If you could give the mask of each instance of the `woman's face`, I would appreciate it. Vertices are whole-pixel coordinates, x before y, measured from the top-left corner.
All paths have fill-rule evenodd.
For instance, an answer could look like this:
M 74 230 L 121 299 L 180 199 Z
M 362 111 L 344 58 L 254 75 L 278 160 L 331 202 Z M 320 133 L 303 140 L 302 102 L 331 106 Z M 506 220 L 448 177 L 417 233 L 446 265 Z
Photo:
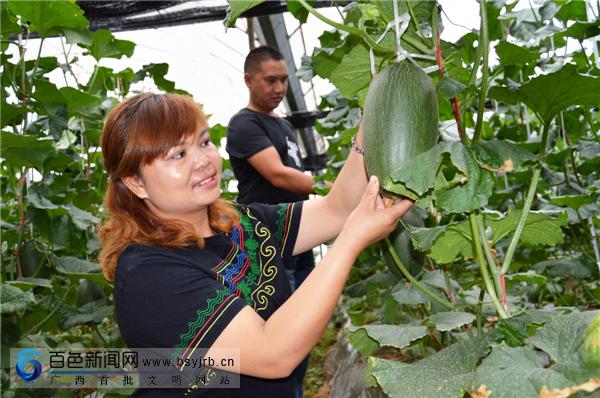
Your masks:
M 198 210 L 204 210 L 220 196 L 220 184 L 222 164 L 222 160 L 216 147 L 209 139 L 209 131 L 206 126 L 202 126 L 197 133 L 183 137 L 181 142 L 169 150 L 165 156 L 157 158 L 149 164 L 142 166 L 138 176 L 123 178 L 124 182 L 132 192 L 145 201 L 146 205 L 156 214 L 163 217 L 179 219 L 193 223 L 196 218 L 204 213 Z

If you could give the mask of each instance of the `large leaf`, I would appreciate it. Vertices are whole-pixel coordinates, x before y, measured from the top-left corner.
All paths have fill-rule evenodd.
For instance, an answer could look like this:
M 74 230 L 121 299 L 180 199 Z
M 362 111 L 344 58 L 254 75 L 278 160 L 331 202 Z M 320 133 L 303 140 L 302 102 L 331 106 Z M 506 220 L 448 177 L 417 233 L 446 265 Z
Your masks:
M 227 12 L 227 16 L 224 22 L 226 27 L 234 27 L 237 19 L 243 13 L 259 4 L 263 3 L 266 0 L 228 0 L 229 6 Z
M 76 309 L 74 309 L 65 306 L 61 308 L 60 312 L 63 318 L 62 326 L 65 328 L 69 328 L 77 325 L 89 323 L 101 323 L 104 319 L 113 315 L 114 311 L 114 305 L 106 305 L 102 299 L 98 301 L 90 302 Z
M 373 357 L 369 358 L 366 371 L 367 377 L 374 377 L 378 384 L 390 398 L 423 397 L 453 398 L 463 396 L 468 385 L 472 385 L 474 378 L 474 371 L 478 362 L 485 354 L 488 349 L 488 344 L 484 338 L 477 337 L 471 339 L 460 341 L 432 355 L 413 364 L 406 364 L 398 361 L 388 360 Z
M 0 134 L 2 145 L 2 150 L 1 157 L 5 159 L 12 167 L 31 167 L 39 170 L 43 170 L 43 164 L 45 160 L 55 152 L 54 142 L 51 138 L 47 139 L 39 139 L 33 136 L 27 135 L 19 135 L 3 131 Z
M 496 45 L 495 50 L 499 57 L 501 65 L 511 65 L 522 66 L 528 63 L 536 61 L 539 59 L 539 54 L 538 54 L 527 49 L 514 44 L 510 43 L 506 41 L 502 41 Z
M 92 42 L 89 46 L 83 45 L 81 46 L 88 49 L 88 54 L 94 57 L 98 61 L 103 58 L 120 58 L 124 56 L 131 57 L 134 51 L 135 43 L 127 40 L 122 40 L 115 38 L 111 32 L 105 29 L 99 29 L 93 33 Z
M 24 115 L 28 112 L 28 108 L 24 106 L 16 106 L 2 101 L 1 105 L 0 122 L 0 128 L 12 124 L 19 124 L 22 120 Z
M 297 19 L 302 23 L 306 23 L 309 13 L 307 9 L 297 0 L 287 0 L 287 8 L 290 13 Z M 316 0 L 308 0 L 307 3 L 312 5 Z
M 410 227 L 411 238 L 416 248 L 422 251 L 429 251 L 433 259 L 440 264 L 451 262 L 460 255 L 466 259 L 474 257 L 472 245 L 472 237 L 470 225 L 468 221 L 430 228 L 422 228 Z M 530 245 L 551 245 L 563 242 L 562 227 L 567 225 L 567 219 L 562 212 L 557 218 L 552 218 L 547 214 L 539 212 L 530 212 L 524 225 L 520 239 L 521 242 Z M 520 210 L 509 209 L 508 215 L 503 218 L 490 220 L 490 225 L 494 238 L 491 244 L 495 244 L 500 240 L 513 234 L 518 223 L 521 214 Z
M 431 248 L 431 256 L 438 264 L 448 263 L 452 262 L 457 256 L 461 255 L 464 259 L 468 259 L 474 256 L 473 251 L 470 225 L 468 221 L 464 221 L 459 223 L 448 225 L 443 233 L 438 236 Z
M 43 0 L 31 1 L 7 0 L 8 7 L 15 15 L 19 15 L 23 21 L 29 24 L 29 31 L 38 33 L 42 37 L 59 34 L 65 29 L 80 30 L 86 30 L 88 27 L 88 22 L 84 15 L 83 10 L 73 1 L 41 1 Z
M 58 89 L 67 102 L 68 115 L 71 116 L 98 117 L 101 115 L 101 109 L 102 99 L 71 87 L 65 87 Z
M 534 265 L 535 271 L 539 274 L 543 273 L 553 277 L 561 278 L 568 277 L 578 280 L 583 280 L 591 277 L 592 275 L 591 270 L 582 263 L 581 260 L 567 258 L 565 259 L 552 259 L 539 262 Z
M 35 298 L 31 290 L 24 291 L 15 286 L 2 282 L 0 292 L 0 312 L 2 314 L 25 310 L 36 303 Z
M 527 339 L 527 342 L 544 351 L 551 357 L 556 364 L 551 368 L 560 372 L 573 382 L 580 383 L 585 381 L 590 377 L 594 375 L 593 370 L 586 371 L 582 363 L 578 352 L 582 339 L 583 334 L 587 326 L 594 318 L 600 314 L 600 311 L 575 312 L 569 314 L 556 316 L 537 331 L 535 335 Z
M 569 208 L 578 209 L 587 204 L 594 203 L 596 199 L 594 195 L 566 195 L 562 196 L 557 196 L 549 198 L 552 203 L 558 206 L 571 207 Z
M 400 289 L 393 292 L 392 296 L 397 303 L 400 304 L 414 305 L 426 303 L 431 300 L 417 288 L 412 285 L 408 286 L 403 285 Z
M 448 312 L 442 312 L 436 313 L 430 316 L 429 320 L 435 323 L 435 328 L 436 330 L 444 332 L 452 330 L 467 324 L 472 323 L 475 318 L 475 316 L 469 313 L 458 311 L 452 311 Z
M 330 80 L 343 95 L 347 98 L 351 98 L 360 90 L 368 86 L 371 80 L 371 68 L 369 52 L 365 46 L 359 44 L 343 57 L 340 64 L 331 72 Z M 381 60 L 379 57 L 376 57 L 375 64 L 378 65 Z
M 367 332 L 368 336 L 377 342 L 382 347 L 386 346 L 400 349 L 410 345 L 411 342 L 420 339 L 428 334 L 428 328 L 425 326 L 397 325 L 364 325 L 353 329 L 363 329 Z
M 65 99 L 62 94 L 56 86 L 56 85 L 45 80 L 35 79 L 34 82 L 34 92 L 32 96 L 36 101 L 37 111 L 41 114 L 47 113 L 48 115 L 53 116 L 63 107 L 65 106 Z
M 559 32 L 555 34 L 555 38 L 570 37 L 574 38 L 580 41 L 593 37 L 600 35 L 600 19 L 595 20 L 597 21 L 586 23 L 588 22 L 577 22 L 570 26 L 565 31 Z
M 440 142 L 431 149 L 416 156 L 400 168 L 390 174 L 391 181 L 384 181 L 383 185 L 386 190 L 405 196 L 417 199 L 435 187 L 434 197 L 438 208 L 445 213 L 455 213 L 468 212 L 480 208 L 486 204 L 492 193 L 494 182 L 491 173 L 478 165 L 473 153 L 460 142 Z M 440 171 L 442 165 L 451 166 L 457 170 L 452 182 L 447 183 Z M 440 185 L 440 181 L 445 182 Z
M 530 211 L 527 217 L 520 239 L 521 242 L 531 245 L 552 245 L 563 242 L 564 237 L 561 228 L 567 226 L 567 219 L 565 213 L 560 213 L 557 218 L 551 218 L 549 215 L 542 212 L 536 212 Z M 499 220 L 492 220 L 490 223 L 493 233 L 493 242 L 495 243 L 507 236 L 511 236 L 515 230 L 522 213 L 522 210 L 517 210 L 510 208 L 507 216 Z
M 168 72 L 170 66 L 166 63 L 162 63 L 158 64 L 151 63 L 151 64 L 144 65 L 142 69 L 138 71 L 135 78 L 132 82 L 133 83 L 140 81 L 143 81 L 146 77 L 150 76 L 158 88 L 165 91 L 171 93 L 186 94 L 190 95 L 185 90 L 175 89 L 175 83 L 165 78 L 165 76 Z
M 547 369 L 542 366 L 532 346 L 516 347 L 512 348 L 503 344 L 493 348 L 492 352 L 477 369 L 475 379 L 475 389 L 482 385 L 486 386 L 493 396 L 512 398 L 536 398 L 540 396 L 539 392 L 544 385 L 550 388 L 558 388 L 573 385 L 565 376 L 551 368 Z
M 538 76 L 515 88 L 493 86 L 489 91 L 489 97 L 511 104 L 521 102 L 525 104 L 538 114 L 544 124 L 548 123 L 561 111 L 571 106 L 577 105 L 588 106 L 600 106 L 600 78 L 579 74 L 576 66 L 567 63 L 559 71 L 545 75 Z
M 73 281 L 77 281 L 82 278 L 91 280 L 100 284 L 107 284 L 101 272 L 101 270 L 98 264 L 70 256 L 57 257 L 53 255 L 52 262 L 58 272 L 67 276 Z
M 538 159 L 534 154 L 512 143 L 504 141 L 483 141 L 472 144 L 472 149 L 476 159 L 480 166 L 485 169 L 496 172 L 503 172 L 520 171 L 524 170 L 526 165 L 535 163 Z

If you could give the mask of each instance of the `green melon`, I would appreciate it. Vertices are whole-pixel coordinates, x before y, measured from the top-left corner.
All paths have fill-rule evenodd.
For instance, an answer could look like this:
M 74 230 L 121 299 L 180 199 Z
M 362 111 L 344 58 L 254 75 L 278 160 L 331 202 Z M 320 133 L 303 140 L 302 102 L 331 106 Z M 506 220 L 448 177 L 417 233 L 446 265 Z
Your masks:
M 364 141 L 365 161 L 369 175 L 376 175 L 379 179 L 383 190 L 387 192 L 393 183 L 389 175 L 417 155 L 430 149 L 436 144 L 438 137 L 438 102 L 436 92 L 431 79 L 418 67 L 408 60 L 403 60 L 384 69 L 376 76 L 370 85 L 366 100 L 363 119 L 365 132 Z
M 592 321 L 587 327 L 583 336 L 583 341 L 580 350 L 581 357 L 585 366 L 594 369 L 600 369 L 600 315 L 595 318 Z

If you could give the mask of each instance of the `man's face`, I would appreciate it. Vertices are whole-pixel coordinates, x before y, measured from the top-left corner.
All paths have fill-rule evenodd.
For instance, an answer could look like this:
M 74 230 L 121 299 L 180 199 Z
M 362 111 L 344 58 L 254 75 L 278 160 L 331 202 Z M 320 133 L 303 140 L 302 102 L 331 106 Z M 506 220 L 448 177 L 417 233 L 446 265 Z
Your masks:
M 245 76 L 245 81 L 250 93 L 251 101 L 263 111 L 270 112 L 277 107 L 284 97 L 287 91 L 288 85 L 288 70 L 286 64 L 283 60 L 272 60 L 270 59 L 262 62 L 254 73 L 247 73 Z

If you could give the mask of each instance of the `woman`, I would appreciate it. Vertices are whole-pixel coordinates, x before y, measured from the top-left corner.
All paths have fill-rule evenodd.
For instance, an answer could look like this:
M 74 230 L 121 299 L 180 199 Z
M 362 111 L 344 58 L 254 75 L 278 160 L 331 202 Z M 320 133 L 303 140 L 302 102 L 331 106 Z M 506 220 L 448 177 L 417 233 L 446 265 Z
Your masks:
M 365 247 L 391 233 L 398 219 L 413 205 L 409 200 L 397 204 L 385 203 L 378 194 L 379 184 L 374 176 L 368 184 L 361 150 L 352 151 L 328 195 L 320 199 L 281 205 L 235 205 L 220 199 L 222 161 L 216 147 L 210 142 L 206 117 L 191 98 L 179 95 L 146 93 L 129 98 L 115 108 L 107 118 L 102 138 L 103 163 L 111 178 L 104 203 L 110 218 L 100 231 L 102 245 L 101 262 L 106 279 L 114 281 L 117 322 L 128 347 L 173 348 L 177 359 L 187 358 L 199 349 L 210 349 L 209 356 L 218 354 L 219 348 L 235 348 L 240 354 L 232 370 L 241 374 L 239 389 L 209 389 L 137 390 L 137 396 L 226 396 L 293 397 L 294 384 L 293 371 L 316 343 L 330 320 L 354 261 Z M 325 257 L 299 288 L 292 294 L 283 266 L 283 259 L 338 237 Z M 355 140 L 359 148 L 362 141 L 362 128 Z

